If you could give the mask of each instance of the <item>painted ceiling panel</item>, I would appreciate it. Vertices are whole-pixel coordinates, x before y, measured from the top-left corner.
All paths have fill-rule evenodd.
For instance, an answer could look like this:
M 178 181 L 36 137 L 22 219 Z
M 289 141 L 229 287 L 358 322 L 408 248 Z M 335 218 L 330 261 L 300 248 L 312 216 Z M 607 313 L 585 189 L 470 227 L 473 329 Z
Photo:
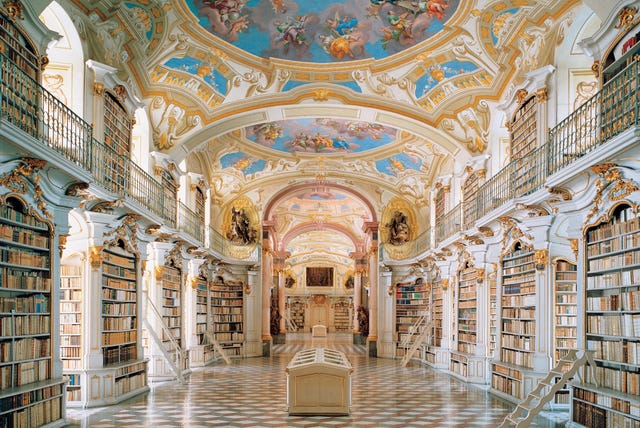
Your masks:
M 245 128 L 245 134 L 248 140 L 254 143 L 280 151 L 285 152 L 331 153 L 350 153 L 361 152 L 377 148 L 394 142 L 397 134 L 396 130 L 379 124 L 357 121 L 350 121 L 339 119 L 323 118 L 319 119 L 300 119 L 265 123 Z
M 407 49 L 437 34 L 458 8 L 459 0 L 402 1 L 398 0 L 345 0 L 329 2 L 320 1 L 270 0 L 186 0 L 187 5 L 202 27 L 211 33 L 258 57 L 270 57 L 308 62 L 323 63 L 371 58 L 380 59 Z

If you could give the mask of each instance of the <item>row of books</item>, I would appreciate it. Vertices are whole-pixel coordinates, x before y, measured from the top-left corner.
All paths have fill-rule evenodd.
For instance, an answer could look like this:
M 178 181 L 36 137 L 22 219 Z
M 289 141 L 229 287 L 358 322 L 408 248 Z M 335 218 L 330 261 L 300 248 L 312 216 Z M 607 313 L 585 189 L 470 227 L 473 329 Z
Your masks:
M 599 241 L 616 236 L 633 232 L 640 230 L 640 219 L 637 217 L 624 222 L 603 224 L 598 226 L 587 233 L 588 242 Z
M 472 303 L 476 301 L 476 292 L 474 289 L 473 291 L 461 292 L 463 291 L 460 292 L 458 300 L 461 302 L 464 301 L 468 301 Z
M 588 262 L 588 269 L 590 273 L 612 269 L 620 269 L 629 266 L 634 266 L 640 264 L 640 250 L 636 251 L 632 251 L 596 259 L 590 259 Z
M 11 225 L 4 224 L 0 224 L 0 239 L 41 248 L 44 249 L 49 249 L 50 237 L 39 235 L 34 233 L 33 230 Z
M 80 301 L 82 298 L 82 290 L 78 289 L 74 289 L 62 288 L 61 291 L 61 300 Z M 70 279 L 68 278 L 61 278 L 61 280 Z
M 137 342 L 137 330 L 132 331 L 118 332 L 102 332 L 102 346 L 117 345 L 126 343 Z
M 576 304 L 577 302 L 577 295 L 574 293 L 570 294 L 556 294 L 556 303 L 572 304 Z
M 502 296 L 502 308 L 511 307 L 535 307 L 536 302 L 535 295 L 531 294 L 530 295 Z
M 102 298 L 105 300 L 113 300 L 123 302 L 136 302 L 137 296 L 137 292 L 133 291 L 120 290 L 108 288 L 102 288 Z
M 493 372 L 491 387 L 499 391 L 503 392 L 516 398 L 521 398 L 521 382 L 513 379 L 504 377 L 497 374 Z
M 640 365 L 640 342 L 618 341 L 598 341 L 588 340 L 587 343 L 588 349 L 596 351 L 595 352 L 594 358 L 608 360 L 627 364 Z
M 33 361 L 20 363 L 12 365 L 0 366 L 0 390 L 11 388 L 43 380 L 49 379 L 51 375 L 50 368 L 50 360 L 41 360 L 37 361 Z
M 533 350 L 535 345 L 535 338 L 527 336 L 527 337 L 518 336 L 510 335 L 503 335 L 501 339 L 501 345 L 504 347 L 513 348 L 521 350 Z
M 556 315 L 555 321 L 557 326 L 567 327 L 576 326 L 577 324 L 577 319 L 575 315 Z
M 526 286 L 530 285 L 532 282 L 535 286 L 535 277 L 534 273 L 525 274 L 516 276 L 504 277 L 502 281 L 503 287 L 508 285 L 519 284 L 523 284 Z
M 60 307 L 61 313 L 66 314 L 78 312 L 81 312 L 81 308 L 82 306 L 81 302 L 67 302 L 63 300 L 64 301 L 61 301 Z
M 577 345 L 577 339 L 573 338 L 557 338 L 556 341 L 556 347 L 559 348 L 568 348 L 575 349 Z
M 640 313 L 632 314 L 613 314 L 595 315 L 591 313 L 587 313 L 586 326 L 587 324 L 587 334 L 593 334 L 619 336 L 624 336 L 629 337 L 640 336 Z
M 212 316 L 215 323 L 236 323 L 244 321 L 243 320 L 243 316 L 241 315 L 221 314 L 217 314 Z
M 136 280 L 136 272 L 134 267 L 124 267 L 115 265 L 103 264 L 102 269 L 104 274 L 111 275 L 113 276 L 130 280 Z
M 606 407 L 617 411 L 625 413 L 636 418 L 640 418 L 640 403 L 636 400 L 633 401 L 604 394 L 592 390 L 588 390 L 578 387 L 574 388 L 574 396 L 580 400 Z
M 51 288 L 51 279 L 43 276 L 45 274 L 32 271 L 23 271 L 7 269 L 5 276 L 0 268 L 0 283 L 3 288 L 22 290 L 31 290 L 43 292 L 48 292 Z
M 14 249 L 0 248 L 0 262 L 16 265 L 26 266 L 30 267 L 47 268 L 49 267 L 50 257 L 41 253 L 34 252 L 27 250 L 23 250 L 19 251 Z
M 103 331 L 122 330 L 133 330 L 137 328 L 137 317 L 130 316 L 132 317 L 103 317 L 102 321 L 103 327 Z
M 589 366 L 588 365 L 587 370 L 593 373 L 597 382 L 600 387 L 610 388 L 632 395 L 640 395 L 640 372 L 632 372 L 604 367 L 597 367 L 594 369 Z M 601 395 L 604 400 L 610 399 L 610 397 L 605 395 Z M 586 379 L 590 379 L 590 377 L 586 377 Z
M 106 366 L 125 362 L 135 360 L 137 359 L 137 344 L 126 344 L 128 345 L 113 348 L 103 349 L 103 365 Z
M 29 214 L 24 213 L 15 209 L 8 205 L 2 205 L 0 208 L 0 218 L 9 220 L 26 225 L 31 226 L 42 229 L 48 228 L 47 224 L 39 220 L 35 217 Z
M 535 308 L 523 307 L 518 308 L 516 307 L 507 307 L 502 309 L 502 317 L 505 318 L 535 319 Z
M 146 372 L 142 372 L 132 376 L 123 377 L 115 380 L 115 389 L 116 395 L 122 395 L 128 392 L 144 387 L 147 383 L 147 379 Z
M 56 384 L 30 391 L 6 397 L 0 398 L 0 412 L 3 412 L 24 406 L 58 396 L 62 394 L 62 384 Z
M 502 263 L 503 268 L 508 268 L 514 266 L 530 264 L 534 261 L 534 254 L 528 251 L 523 252 L 515 252 L 507 257 L 503 258 Z
M 518 334 L 535 335 L 535 330 L 536 324 L 534 320 L 505 319 L 502 319 L 502 331 L 505 333 Z
M 135 269 L 135 259 L 133 258 L 115 254 L 109 251 L 103 251 L 102 256 L 102 260 L 112 265 L 115 265 L 119 267 L 130 269 Z
M 635 311 L 640 310 L 640 290 L 633 291 L 628 291 L 617 294 L 601 296 L 586 297 L 587 311 Z
M 80 358 L 82 355 L 82 349 L 78 346 L 70 347 L 66 347 L 66 346 L 60 348 L 60 356 L 62 359 L 69 358 Z
M 62 397 L 57 397 L 49 400 L 36 403 L 24 409 L 5 415 L 0 416 L 0 426 L 23 427 L 39 427 L 61 419 L 62 409 Z
M 114 289 L 123 290 L 127 290 L 135 293 L 136 289 L 136 283 L 125 279 L 118 279 L 106 276 L 103 276 L 102 282 L 102 286 Z
M 244 334 L 241 332 L 215 332 L 215 337 L 217 341 L 243 341 L 244 339 Z
M 214 293 L 212 293 L 212 297 L 214 297 L 220 299 L 234 299 L 241 298 L 242 296 L 242 291 L 217 291 Z
M 51 355 L 50 349 L 51 347 L 51 342 L 49 337 L 44 337 L 40 338 L 36 337 L 32 338 L 28 338 L 16 339 L 10 342 L 0 342 L 0 362 L 21 361 L 47 357 Z
M 169 321 L 165 318 L 167 317 L 179 317 L 181 314 L 181 308 L 180 306 L 168 305 L 163 305 L 162 312 L 165 321 Z
M 65 335 L 60 337 L 60 346 L 80 346 L 81 342 L 81 336 L 79 335 Z
M 136 311 L 137 305 L 136 303 L 125 303 L 107 302 L 102 303 L 102 314 L 105 315 L 121 316 L 122 315 L 136 315 L 137 309 Z
M 500 360 L 504 362 L 521 366 L 528 367 L 533 367 L 533 352 L 524 352 L 515 350 L 507 349 L 501 349 L 500 356 Z
M 0 317 L 0 333 L 1 337 L 46 334 L 50 333 L 50 327 L 51 321 L 49 315 L 17 315 L 10 317 Z
M 241 299 L 228 299 L 230 300 L 224 299 L 212 298 L 211 301 L 211 306 L 220 307 L 220 306 L 225 307 L 242 307 L 243 305 L 243 300 Z
M 617 271 L 612 271 L 605 274 L 593 276 L 587 276 L 587 290 L 614 288 L 626 286 L 640 285 L 640 269 L 631 269 L 633 270 Z
M 115 377 L 117 378 L 129 375 L 140 372 L 146 372 L 146 362 L 139 362 L 137 363 L 122 367 L 117 369 L 115 373 Z
M 82 313 L 61 313 L 60 315 L 61 333 L 66 334 L 73 334 L 81 332 L 76 330 L 77 326 L 78 328 L 82 318 Z M 69 327 L 69 329 L 66 328 Z

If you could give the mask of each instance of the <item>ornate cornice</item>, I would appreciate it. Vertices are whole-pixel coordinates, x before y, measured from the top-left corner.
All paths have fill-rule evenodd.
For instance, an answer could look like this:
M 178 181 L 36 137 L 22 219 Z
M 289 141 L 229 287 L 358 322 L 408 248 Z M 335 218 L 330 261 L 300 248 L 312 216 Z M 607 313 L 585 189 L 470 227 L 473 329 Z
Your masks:
M 28 194 L 29 188 L 26 178 L 31 178 L 31 183 L 33 187 L 33 191 L 32 195 L 38 208 L 46 218 L 53 218 L 53 216 L 46 207 L 47 204 L 42 197 L 43 191 L 39 183 L 40 179 L 39 171 L 46 166 L 47 161 L 36 158 L 23 157 L 18 159 L 18 163 L 13 170 L 0 177 L 0 186 L 3 186 L 12 191 L 21 194 Z

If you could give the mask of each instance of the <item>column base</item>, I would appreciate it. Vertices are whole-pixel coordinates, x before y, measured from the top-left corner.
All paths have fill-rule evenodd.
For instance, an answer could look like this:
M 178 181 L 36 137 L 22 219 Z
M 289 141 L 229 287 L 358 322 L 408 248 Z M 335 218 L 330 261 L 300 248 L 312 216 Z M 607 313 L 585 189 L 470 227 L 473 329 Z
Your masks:
M 375 340 L 367 340 L 368 346 L 368 356 L 371 357 L 377 357 L 377 341 Z
M 276 335 L 272 335 L 272 343 L 275 344 L 284 344 L 286 341 L 286 333 L 280 333 Z
M 353 333 L 353 344 L 360 345 L 365 345 L 366 343 L 366 337 L 362 335 L 362 334 L 358 332 L 359 333 Z
M 270 339 L 263 339 L 262 344 L 262 356 L 265 357 L 270 357 L 271 355 L 272 340 Z

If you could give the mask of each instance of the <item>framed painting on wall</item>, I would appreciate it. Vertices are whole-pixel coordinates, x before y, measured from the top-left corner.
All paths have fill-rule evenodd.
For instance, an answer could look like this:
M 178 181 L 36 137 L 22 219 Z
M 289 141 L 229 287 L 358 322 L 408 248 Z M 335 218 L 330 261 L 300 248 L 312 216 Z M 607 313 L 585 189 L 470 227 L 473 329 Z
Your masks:
M 333 287 L 333 267 L 306 267 L 306 283 L 307 287 Z

